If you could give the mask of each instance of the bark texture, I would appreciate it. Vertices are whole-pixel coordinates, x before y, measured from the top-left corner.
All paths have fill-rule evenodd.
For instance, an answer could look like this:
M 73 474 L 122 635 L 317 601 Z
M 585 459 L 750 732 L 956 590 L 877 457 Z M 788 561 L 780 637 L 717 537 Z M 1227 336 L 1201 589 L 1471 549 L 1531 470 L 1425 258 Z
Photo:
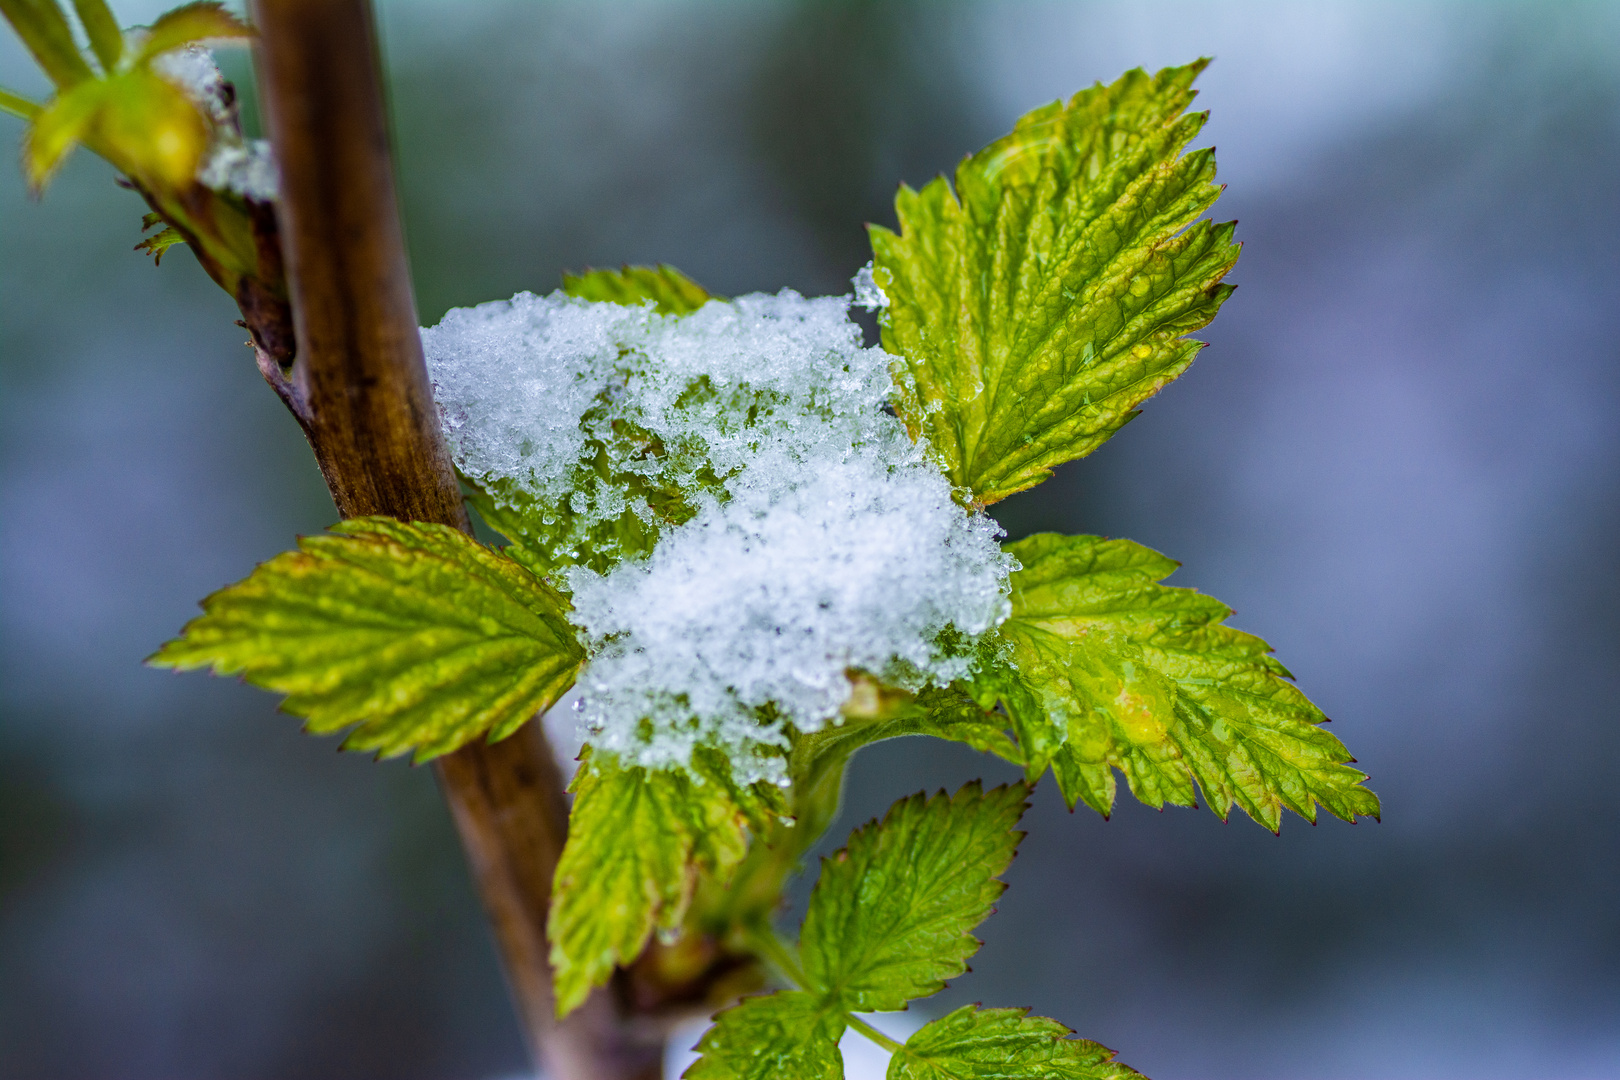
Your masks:
M 254 0 L 261 94 L 282 177 L 278 228 L 291 299 L 295 348 L 265 346 L 277 336 L 253 325 L 260 369 L 301 423 L 342 516 L 383 515 L 470 528 L 434 408 L 423 356 L 395 192 L 375 24 L 367 0 Z M 665 1025 L 628 1014 L 622 994 L 600 991 L 564 1022 L 555 1020 L 545 930 L 552 878 L 567 832 L 563 781 L 539 723 L 496 745 L 474 744 L 439 760 L 435 766 L 493 928 L 524 1031 L 540 1063 L 557 1080 L 640 1080 L 660 1076 Z

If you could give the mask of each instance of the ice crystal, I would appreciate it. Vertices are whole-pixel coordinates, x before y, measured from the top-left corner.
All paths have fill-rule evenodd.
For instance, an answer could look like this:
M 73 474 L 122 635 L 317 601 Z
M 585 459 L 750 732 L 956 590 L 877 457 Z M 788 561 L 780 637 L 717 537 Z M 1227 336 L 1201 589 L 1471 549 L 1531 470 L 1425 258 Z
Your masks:
M 852 280 L 854 305 L 869 311 L 880 311 L 888 308 L 889 300 L 887 296 L 876 282 L 874 276 L 874 264 L 870 261 L 860 269 Z

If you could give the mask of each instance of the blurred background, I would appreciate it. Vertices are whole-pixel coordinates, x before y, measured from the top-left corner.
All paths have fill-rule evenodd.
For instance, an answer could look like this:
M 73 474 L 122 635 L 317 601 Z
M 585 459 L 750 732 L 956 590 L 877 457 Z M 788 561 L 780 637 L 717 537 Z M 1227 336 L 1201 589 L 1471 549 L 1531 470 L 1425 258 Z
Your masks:
M 1620 1078 L 1620 428 L 1620 5 L 1435 3 L 387 3 L 381 4 L 406 222 L 424 323 L 459 305 L 554 287 L 564 268 L 667 260 L 717 291 L 839 292 L 868 256 L 862 221 L 890 222 L 895 182 L 922 183 L 1038 105 L 1129 68 L 1217 58 L 1200 84 L 1227 191 L 1216 216 L 1241 219 L 1238 284 L 1197 364 L 1103 450 L 998 508 L 1011 535 L 1052 528 L 1133 537 L 1186 563 L 1176 577 L 1237 607 L 1236 625 L 1269 638 L 1359 758 L 1384 802 L 1383 824 L 1286 821 L 1279 839 L 1243 818 L 1122 803 L 1112 821 L 1066 810 L 1046 783 L 974 972 L 925 1006 L 933 1015 L 966 1001 L 1030 1005 L 1105 1043 L 1153 1078 Z M 232 306 L 179 247 L 160 270 L 132 251 L 142 206 L 82 151 L 41 201 L 28 199 L 15 166 L 0 172 L 0 1078 L 481 1078 L 521 1074 L 523 1051 L 451 828 L 428 771 L 340 754 L 237 683 L 148 671 L 139 661 L 192 615 L 197 600 L 335 517 L 299 431 L 255 372 Z M 863 752 L 834 839 L 902 794 L 1007 771 L 960 748 L 908 739 Z M 0 30 L 0 85 L 40 95 L 44 86 L 10 34 Z M 126 23 L 150 21 L 159 5 L 115 4 Z M 251 78 L 241 55 L 224 58 L 250 102 Z M 0 116 L 0 137 L 14 146 L 22 125 Z

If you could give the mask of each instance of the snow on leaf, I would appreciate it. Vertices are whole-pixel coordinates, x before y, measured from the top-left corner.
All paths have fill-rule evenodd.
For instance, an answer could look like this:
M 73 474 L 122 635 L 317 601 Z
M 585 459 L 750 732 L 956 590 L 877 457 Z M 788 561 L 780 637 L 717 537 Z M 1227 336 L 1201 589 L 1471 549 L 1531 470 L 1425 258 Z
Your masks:
M 593 651 L 581 712 L 594 746 L 658 769 L 685 763 L 695 746 L 721 747 L 743 770 L 740 781 L 782 777 L 781 750 L 794 732 L 815 731 L 838 717 L 857 668 L 913 691 L 965 676 L 968 659 L 950 642 L 983 633 L 1005 616 L 1008 561 L 997 548 L 995 522 L 960 507 L 941 472 L 883 407 L 891 386 L 887 353 L 863 346 L 846 297 L 807 299 L 787 291 L 711 301 L 686 316 L 553 294 L 453 311 L 423 339 L 452 454 L 485 520 L 512 540 L 512 557 L 567 586 Z

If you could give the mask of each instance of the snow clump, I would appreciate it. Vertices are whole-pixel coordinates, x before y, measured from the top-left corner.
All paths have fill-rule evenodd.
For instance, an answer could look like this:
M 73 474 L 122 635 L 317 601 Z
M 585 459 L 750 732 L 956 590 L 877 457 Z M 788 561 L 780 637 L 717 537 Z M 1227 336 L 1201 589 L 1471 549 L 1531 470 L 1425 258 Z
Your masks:
M 697 745 L 726 752 L 739 781 L 782 780 L 788 726 L 810 732 L 836 721 L 852 689 L 846 673 L 857 668 L 913 690 L 966 675 L 968 643 L 1007 617 L 1010 558 L 999 550 L 995 521 L 959 506 L 945 476 L 884 405 L 891 388 L 888 354 L 863 346 L 846 297 L 808 299 L 788 290 L 712 302 L 684 317 L 551 293 L 455 310 L 422 335 L 434 389 L 456 465 L 529 529 L 528 543 L 573 594 L 573 616 L 592 648 L 578 707 L 592 745 L 649 767 L 685 766 Z
M 151 63 L 154 71 L 185 94 L 210 121 L 211 142 L 198 167 L 197 180 L 206 187 L 262 202 L 274 202 L 279 195 L 279 177 L 268 139 L 245 140 L 240 133 L 234 96 L 207 46 L 191 45 L 158 55 Z

